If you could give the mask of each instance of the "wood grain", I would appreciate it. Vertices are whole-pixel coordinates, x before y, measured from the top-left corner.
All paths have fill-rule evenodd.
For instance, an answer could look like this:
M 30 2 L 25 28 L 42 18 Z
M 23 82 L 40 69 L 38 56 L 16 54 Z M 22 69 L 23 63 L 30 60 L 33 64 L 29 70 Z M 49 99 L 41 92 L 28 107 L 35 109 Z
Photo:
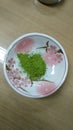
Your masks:
M 24 97 L 16 93 L 8 84 L 5 79 L 3 72 L 3 66 L 0 62 L 0 130 L 52 130 L 73 130 L 73 0 L 63 0 L 63 2 L 57 5 L 51 6 L 46 6 L 40 3 L 36 0 L 0 0 L 0 46 L 5 48 L 6 50 L 13 40 L 14 40 L 18 37 L 26 33 L 33 32 L 38 32 L 45 33 L 52 36 L 58 40 L 61 43 L 65 50 L 67 54 L 69 62 L 69 68 L 68 75 L 65 82 L 59 90 L 54 94 L 46 98 L 40 99 L 33 99 Z

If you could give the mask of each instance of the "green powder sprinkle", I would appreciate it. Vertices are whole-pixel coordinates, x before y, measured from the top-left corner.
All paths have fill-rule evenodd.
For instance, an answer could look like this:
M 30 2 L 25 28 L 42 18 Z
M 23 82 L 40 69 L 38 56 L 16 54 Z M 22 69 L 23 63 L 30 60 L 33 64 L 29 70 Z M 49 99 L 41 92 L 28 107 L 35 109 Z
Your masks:
M 31 80 L 32 81 L 40 79 L 45 73 L 46 71 L 46 65 L 40 54 L 35 54 L 31 55 L 31 54 L 26 53 L 24 54 L 17 54 L 18 59 L 19 57 L 20 64 L 23 69 L 24 72 L 27 73 L 27 74 Z

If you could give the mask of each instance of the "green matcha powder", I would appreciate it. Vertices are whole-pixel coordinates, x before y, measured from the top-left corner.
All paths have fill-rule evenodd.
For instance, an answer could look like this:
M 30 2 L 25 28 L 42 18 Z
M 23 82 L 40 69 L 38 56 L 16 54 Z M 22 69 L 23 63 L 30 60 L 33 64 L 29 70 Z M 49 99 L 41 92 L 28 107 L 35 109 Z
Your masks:
M 17 56 L 20 62 L 20 66 L 22 67 L 24 72 L 27 73 L 27 74 L 29 77 L 31 81 L 39 80 L 45 73 L 46 71 L 46 65 L 40 54 L 31 54 L 33 55 L 26 53 L 24 54 L 17 54 Z

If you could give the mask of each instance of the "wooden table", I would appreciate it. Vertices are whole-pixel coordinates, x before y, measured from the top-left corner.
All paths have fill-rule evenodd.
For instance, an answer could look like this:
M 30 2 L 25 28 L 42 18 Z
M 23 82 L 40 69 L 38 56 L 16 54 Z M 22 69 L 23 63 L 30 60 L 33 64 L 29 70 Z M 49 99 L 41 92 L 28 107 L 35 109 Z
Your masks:
M 21 96 L 21 95 L 17 93 L 10 87 L 5 79 L 3 72 L 3 64 L 0 63 L 0 130 L 73 130 L 73 0 L 65 0 L 61 3 L 59 5 L 51 6 L 47 6 L 40 3 L 36 0 L 0 0 L 0 47 L 7 49 L 10 44 L 14 40 L 18 37 L 26 33 L 33 32 L 38 32 L 45 33 L 52 36 L 58 40 L 61 43 L 65 50 L 69 60 L 69 69 L 67 77 L 65 82 L 62 86 L 57 92 L 50 96 L 46 98 L 40 99 L 33 99 Z

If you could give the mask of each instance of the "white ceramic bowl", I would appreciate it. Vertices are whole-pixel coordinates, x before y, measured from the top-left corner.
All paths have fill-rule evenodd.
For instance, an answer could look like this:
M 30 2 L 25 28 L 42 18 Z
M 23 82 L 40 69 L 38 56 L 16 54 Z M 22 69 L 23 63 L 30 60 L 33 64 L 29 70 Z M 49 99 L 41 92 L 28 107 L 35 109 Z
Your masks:
M 4 73 L 7 81 L 12 88 L 21 95 L 33 98 L 40 98 L 48 96 L 52 94 L 58 90 L 61 87 L 65 80 L 67 75 L 68 69 L 68 62 L 67 57 L 65 51 L 59 42 L 52 37 L 45 34 L 39 33 L 29 33 L 20 37 L 13 42 L 9 47 L 5 56 L 4 63 Z M 19 56 L 21 57 L 22 55 L 22 58 L 19 58 Z M 26 61 L 26 56 L 27 58 L 27 60 Z M 27 56 L 25 55 L 29 55 Z M 28 69 L 29 67 L 29 71 Z M 32 76 L 33 75 L 35 76 Z

